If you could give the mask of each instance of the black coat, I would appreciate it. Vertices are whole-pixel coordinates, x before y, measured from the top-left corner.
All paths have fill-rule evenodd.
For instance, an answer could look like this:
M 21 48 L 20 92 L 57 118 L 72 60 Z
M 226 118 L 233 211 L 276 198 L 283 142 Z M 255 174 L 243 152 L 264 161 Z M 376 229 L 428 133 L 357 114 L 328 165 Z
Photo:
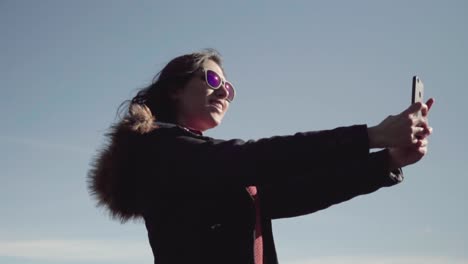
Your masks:
M 253 249 L 255 218 L 255 211 L 252 199 L 245 187 L 253 185 L 257 186 L 261 210 L 265 264 L 278 263 L 272 232 L 271 220 L 308 214 L 350 199 L 356 196 L 373 192 L 382 187 L 394 185 L 403 179 L 401 170 L 390 172 L 388 166 L 388 150 L 369 153 L 367 127 L 363 125 L 337 128 L 333 130 L 299 133 L 289 136 L 279 136 L 252 141 L 232 140 L 219 140 L 203 136 L 173 124 L 158 123 L 159 128 L 148 134 L 139 135 L 118 127 L 111 136 L 110 145 L 99 156 L 90 174 L 91 186 L 101 203 L 107 206 L 115 216 L 125 220 L 129 217 L 143 216 L 156 264 L 177 263 L 231 263 L 242 264 L 253 263 Z

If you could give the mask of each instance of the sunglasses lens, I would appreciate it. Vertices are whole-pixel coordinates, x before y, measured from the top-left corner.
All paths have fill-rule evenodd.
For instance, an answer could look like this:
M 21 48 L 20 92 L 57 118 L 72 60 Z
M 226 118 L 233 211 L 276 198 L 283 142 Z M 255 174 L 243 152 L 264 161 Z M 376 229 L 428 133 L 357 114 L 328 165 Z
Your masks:
M 214 72 L 215 71 L 208 70 L 206 73 L 206 80 L 207 82 L 211 87 L 216 89 L 220 87 L 221 83 L 221 79 L 219 75 Z
M 224 86 L 228 93 L 228 95 L 227 100 L 231 102 L 233 101 L 234 97 L 234 92 L 235 94 L 234 89 L 230 82 L 225 82 L 225 85 Z
M 217 89 L 221 87 L 222 83 L 221 77 L 215 72 L 211 70 L 207 70 L 206 73 L 206 83 L 214 89 Z M 234 88 L 231 83 L 227 82 L 224 83 L 224 88 L 227 90 L 228 94 L 227 100 L 231 102 L 234 98 L 234 92 L 235 94 Z

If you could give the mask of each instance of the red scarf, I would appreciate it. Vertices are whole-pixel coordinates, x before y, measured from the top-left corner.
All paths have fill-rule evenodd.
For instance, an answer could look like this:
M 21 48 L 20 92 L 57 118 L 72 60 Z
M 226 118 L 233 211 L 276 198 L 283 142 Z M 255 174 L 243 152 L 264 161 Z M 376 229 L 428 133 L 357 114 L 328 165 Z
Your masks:
M 263 244 L 262 233 L 261 222 L 260 205 L 257 194 L 257 188 L 254 186 L 248 186 L 247 190 L 253 199 L 256 212 L 256 220 L 254 238 L 254 254 L 255 264 L 263 264 Z

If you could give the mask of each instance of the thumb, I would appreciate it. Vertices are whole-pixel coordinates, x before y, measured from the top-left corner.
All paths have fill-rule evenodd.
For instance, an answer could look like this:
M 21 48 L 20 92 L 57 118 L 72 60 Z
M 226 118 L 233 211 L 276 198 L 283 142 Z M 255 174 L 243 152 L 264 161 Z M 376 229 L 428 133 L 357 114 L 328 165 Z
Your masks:
M 403 114 L 407 115 L 412 114 L 422 109 L 422 105 L 424 105 L 420 102 L 417 102 L 411 105 L 405 110 L 404 109 Z

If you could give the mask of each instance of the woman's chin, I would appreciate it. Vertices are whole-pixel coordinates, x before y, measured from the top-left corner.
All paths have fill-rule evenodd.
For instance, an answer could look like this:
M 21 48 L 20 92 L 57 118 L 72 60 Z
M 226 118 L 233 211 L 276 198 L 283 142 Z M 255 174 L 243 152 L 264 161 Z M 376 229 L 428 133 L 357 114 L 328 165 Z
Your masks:
M 210 116 L 210 118 L 205 122 L 207 127 L 210 127 L 206 129 L 214 128 L 220 124 L 221 124 L 223 118 L 224 117 L 217 113 L 211 113 Z
M 198 130 L 203 131 L 213 128 L 221 124 L 221 122 L 224 116 L 223 114 L 216 112 L 208 112 L 203 115 L 203 118 L 200 118 L 193 122 L 191 122 L 191 127 Z

